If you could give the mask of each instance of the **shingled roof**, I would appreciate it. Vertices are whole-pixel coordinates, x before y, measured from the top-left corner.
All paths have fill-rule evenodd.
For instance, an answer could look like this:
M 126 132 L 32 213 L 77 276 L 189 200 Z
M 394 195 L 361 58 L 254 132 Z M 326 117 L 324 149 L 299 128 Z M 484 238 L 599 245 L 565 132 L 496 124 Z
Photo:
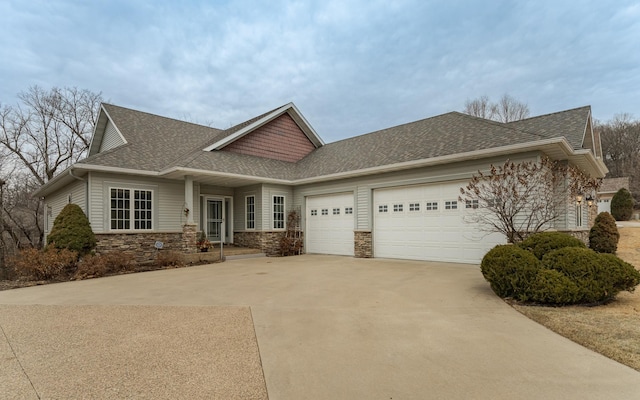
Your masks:
M 574 150 L 582 151 L 584 133 L 590 117 L 590 107 L 584 107 L 508 123 L 502 123 L 453 112 L 381 130 L 328 144 L 323 143 L 292 103 L 272 110 L 225 130 L 190 123 L 104 103 L 104 116 L 108 116 L 128 143 L 83 159 L 75 168 L 86 170 L 96 168 L 107 170 L 171 177 L 177 179 L 186 174 L 206 175 L 217 174 L 286 183 L 321 180 L 340 175 L 356 175 L 421 163 L 456 158 L 461 159 L 482 153 L 506 150 L 504 154 L 535 144 L 563 143 L 563 136 Z M 318 147 L 303 159 L 295 163 L 217 150 L 204 151 L 216 143 L 232 140 L 240 132 L 265 121 L 274 115 L 284 111 L 293 113 L 318 143 Z M 42 193 L 49 192 L 60 183 L 73 177 L 57 177 L 38 191 Z M 106 129 L 103 122 L 100 129 Z
M 539 135 L 549 138 L 560 137 L 564 136 L 575 149 L 582 149 L 586 127 L 591 114 L 591 110 L 590 106 L 577 108 L 530 118 L 508 123 L 507 125 L 513 128 L 529 132 L 534 132 Z

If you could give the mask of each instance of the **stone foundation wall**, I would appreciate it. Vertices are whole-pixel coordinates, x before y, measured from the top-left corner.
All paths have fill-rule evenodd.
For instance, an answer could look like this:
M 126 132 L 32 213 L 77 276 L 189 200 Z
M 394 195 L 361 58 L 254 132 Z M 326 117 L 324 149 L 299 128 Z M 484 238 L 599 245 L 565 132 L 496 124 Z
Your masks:
M 98 254 L 116 251 L 133 255 L 138 262 L 144 262 L 154 260 L 158 251 L 170 251 L 184 252 L 183 243 L 183 235 L 181 232 L 169 233 L 153 233 L 99 233 L 95 234 L 97 241 L 96 251 Z M 155 246 L 156 241 L 163 241 L 163 250 L 157 250 Z
M 372 233 L 369 231 L 354 231 L 354 254 L 356 258 L 372 258 Z
M 245 231 L 241 232 L 234 232 L 234 244 L 238 246 L 259 249 L 266 254 L 270 256 L 275 256 L 280 255 L 280 241 L 285 233 L 284 231 Z M 303 240 L 303 234 L 300 232 L 300 240 Z

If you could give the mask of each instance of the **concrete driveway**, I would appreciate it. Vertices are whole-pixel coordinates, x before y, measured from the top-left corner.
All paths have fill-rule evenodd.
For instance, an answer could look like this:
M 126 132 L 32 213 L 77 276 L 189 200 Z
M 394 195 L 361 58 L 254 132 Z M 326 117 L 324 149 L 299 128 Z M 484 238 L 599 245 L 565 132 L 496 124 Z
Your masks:
M 65 283 L 0 292 L 0 398 L 222 398 L 316 399 L 637 399 L 640 392 L 640 373 L 571 342 L 520 315 L 493 294 L 476 266 L 451 264 L 309 255 L 285 258 L 261 258 L 229 261 L 218 264 Z

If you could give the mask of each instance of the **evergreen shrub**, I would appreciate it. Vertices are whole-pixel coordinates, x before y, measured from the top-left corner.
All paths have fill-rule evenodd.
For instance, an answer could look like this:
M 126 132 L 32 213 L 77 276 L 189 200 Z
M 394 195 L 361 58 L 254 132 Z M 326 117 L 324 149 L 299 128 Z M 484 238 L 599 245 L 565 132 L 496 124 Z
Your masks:
M 78 205 L 70 203 L 65 206 L 55 219 L 52 229 L 47 238 L 47 243 L 52 246 L 58 249 L 66 249 L 77 252 L 81 256 L 90 252 L 96 247 L 96 238 L 91 228 L 89 221 L 83 211 Z
M 567 247 L 586 248 L 585 244 L 580 240 L 567 234 L 559 232 L 539 232 L 531 235 L 517 245 L 523 249 L 531 251 L 539 260 L 543 259 L 544 255 L 551 251 Z
M 627 189 L 623 188 L 616 192 L 611 201 L 611 213 L 616 221 L 628 221 L 632 215 L 635 202 L 630 192 Z
M 597 216 L 589 233 L 589 247 L 595 251 L 601 253 L 615 253 L 616 251 L 620 235 L 616 225 L 616 222 L 612 215 L 607 212 L 602 212 Z
M 541 263 L 532 253 L 514 245 L 498 245 L 489 251 L 483 258 L 481 265 L 481 271 L 485 279 L 489 282 L 492 289 L 501 298 L 510 297 L 524 301 L 528 300 L 527 290 L 529 285 L 535 278 L 538 272 L 541 268 Z

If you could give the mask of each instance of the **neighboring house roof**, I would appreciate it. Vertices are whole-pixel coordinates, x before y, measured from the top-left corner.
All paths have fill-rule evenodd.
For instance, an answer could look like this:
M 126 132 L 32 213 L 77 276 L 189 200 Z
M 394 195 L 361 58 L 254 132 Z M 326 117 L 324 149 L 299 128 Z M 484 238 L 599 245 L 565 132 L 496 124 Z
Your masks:
M 622 188 L 629 189 L 630 179 L 629 177 L 622 177 L 618 178 L 607 178 L 602 180 L 600 187 L 598 190 L 598 194 L 611 194 L 615 193 Z
M 567 159 L 602 176 L 606 173 L 606 166 L 589 150 L 583 149 L 584 138 L 590 124 L 590 107 L 584 107 L 509 123 L 502 123 L 453 112 L 393 127 L 325 145 L 296 107 L 290 103 L 225 130 L 221 130 L 107 104 L 103 104 L 93 141 L 101 141 L 99 129 L 105 129 L 107 119 L 115 125 L 126 143 L 97 154 L 100 144 L 92 142 L 92 155 L 72 167 L 79 170 L 106 170 L 179 179 L 188 174 L 196 177 L 217 176 L 210 184 L 230 184 L 233 179 L 237 185 L 260 181 L 269 181 L 287 184 L 301 183 L 403 169 L 419 166 L 527 151 L 542 151 L 552 157 Z M 316 148 L 296 163 L 220 150 L 273 121 L 285 113 L 291 117 Z M 50 192 L 62 183 L 50 182 L 38 191 L 40 196 Z M 59 181 L 72 178 L 53 178 Z

